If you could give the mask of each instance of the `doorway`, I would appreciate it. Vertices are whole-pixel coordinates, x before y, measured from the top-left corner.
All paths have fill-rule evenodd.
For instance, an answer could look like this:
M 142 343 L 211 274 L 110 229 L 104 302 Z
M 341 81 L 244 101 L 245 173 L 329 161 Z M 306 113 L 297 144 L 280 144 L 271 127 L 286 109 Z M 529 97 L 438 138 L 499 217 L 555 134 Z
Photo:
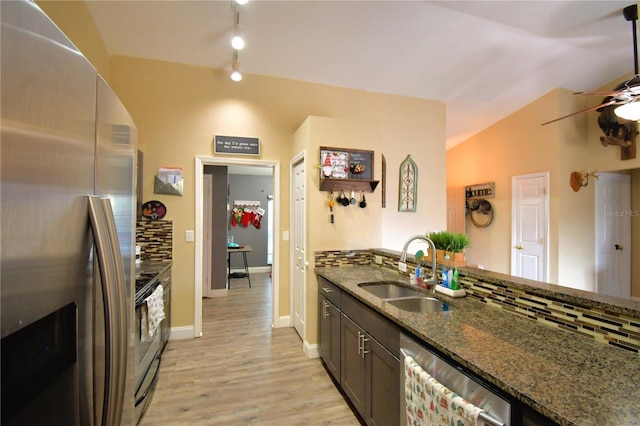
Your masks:
M 272 177 L 273 181 L 273 200 L 280 200 L 280 177 L 278 161 L 231 159 L 197 156 L 195 160 L 195 265 L 194 300 L 194 337 L 200 337 L 202 333 L 202 285 L 205 271 L 203 263 L 204 255 L 204 222 L 205 218 L 204 211 L 204 167 L 209 165 L 218 166 L 228 166 L 271 167 L 273 171 Z M 279 238 L 273 238 L 272 291 L 273 304 L 272 309 L 272 325 L 276 327 L 281 326 L 278 321 L 279 305 Z M 277 201 L 274 205 L 273 218 L 273 236 L 279 235 L 280 211 Z M 221 254 L 226 259 L 226 251 Z
M 539 173 L 515 176 L 512 179 L 512 226 L 511 275 L 528 279 L 545 282 L 547 281 L 548 234 L 548 220 L 549 216 L 548 203 L 549 172 Z

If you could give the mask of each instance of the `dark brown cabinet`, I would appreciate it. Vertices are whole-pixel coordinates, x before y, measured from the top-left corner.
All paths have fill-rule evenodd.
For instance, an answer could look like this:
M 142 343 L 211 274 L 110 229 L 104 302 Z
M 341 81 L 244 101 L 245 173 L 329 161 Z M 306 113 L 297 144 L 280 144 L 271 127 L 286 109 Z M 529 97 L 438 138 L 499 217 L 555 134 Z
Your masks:
M 367 336 L 363 329 L 361 328 L 348 317 L 343 314 L 341 320 L 341 386 L 344 392 L 358 412 L 363 418 L 365 417 L 366 401 L 366 351 L 364 347 L 367 342 Z
M 398 326 L 346 293 L 341 292 L 339 288 L 321 277 L 318 277 L 319 295 L 319 353 L 329 372 L 336 380 L 360 416 L 369 425 L 393 425 L 398 423 L 400 414 L 400 362 L 396 354 L 399 352 L 399 330 Z
M 319 295 L 319 334 L 318 343 L 320 356 L 324 362 L 329 372 L 338 383 L 340 380 L 340 329 L 341 313 L 340 309 L 323 296 Z

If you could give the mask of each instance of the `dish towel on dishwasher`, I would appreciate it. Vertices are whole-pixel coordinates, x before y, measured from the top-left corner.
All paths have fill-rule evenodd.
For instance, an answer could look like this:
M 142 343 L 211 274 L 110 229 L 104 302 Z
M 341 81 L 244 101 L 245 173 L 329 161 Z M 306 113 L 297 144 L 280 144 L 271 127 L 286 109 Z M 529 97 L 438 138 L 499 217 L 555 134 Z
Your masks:
M 141 338 L 142 342 L 151 342 L 158 326 L 165 317 L 163 298 L 163 289 L 162 285 L 158 285 L 152 294 L 145 299 L 145 303 L 141 310 L 142 314 L 141 321 Z
M 468 402 L 438 382 L 409 356 L 404 360 L 405 382 L 405 399 L 407 422 L 407 426 L 473 426 L 477 425 L 478 416 L 483 410 Z

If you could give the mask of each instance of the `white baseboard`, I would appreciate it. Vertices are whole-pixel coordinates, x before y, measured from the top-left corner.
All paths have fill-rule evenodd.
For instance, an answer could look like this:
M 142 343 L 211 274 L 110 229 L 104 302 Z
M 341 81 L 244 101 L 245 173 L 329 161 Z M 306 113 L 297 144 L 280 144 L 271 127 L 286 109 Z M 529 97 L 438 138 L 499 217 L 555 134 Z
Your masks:
M 262 273 L 271 272 L 272 268 L 271 266 L 259 266 L 257 267 L 249 267 L 249 273 Z M 232 273 L 235 272 L 243 273 L 245 272 L 244 268 L 240 267 L 234 267 L 230 269 Z
M 279 328 L 290 327 L 292 326 L 291 322 L 291 318 L 288 314 L 287 316 L 282 316 L 277 318 L 276 322 L 273 324 L 273 328 Z
M 209 290 L 209 294 L 207 297 L 211 298 L 226 297 L 228 296 L 228 289 L 216 289 L 212 290 Z
M 311 345 L 305 340 L 303 343 L 303 351 L 308 358 L 310 359 L 319 358 L 319 349 L 317 344 Z
M 184 326 L 182 327 L 173 327 L 171 328 L 169 340 L 181 340 L 194 338 L 194 326 Z

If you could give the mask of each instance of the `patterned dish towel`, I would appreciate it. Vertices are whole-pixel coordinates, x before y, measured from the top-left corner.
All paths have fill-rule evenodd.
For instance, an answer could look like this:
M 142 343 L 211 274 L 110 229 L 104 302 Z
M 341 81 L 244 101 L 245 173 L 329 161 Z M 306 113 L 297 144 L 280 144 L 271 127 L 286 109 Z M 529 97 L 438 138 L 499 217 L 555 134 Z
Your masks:
M 478 416 L 483 410 L 471 404 L 438 382 L 409 356 L 407 356 L 404 363 L 405 381 L 405 399 L 407 422 L 407 426 L 476 426 L 478 422 Z
M 163 289 L 162 285 L 158 285 L 152 294 L 145 299 L 145 304 L 142 308 L 141 329 L 141 338 L 142 342 L 151 342 L 158 326 L 165 317 L 163 298 Z

